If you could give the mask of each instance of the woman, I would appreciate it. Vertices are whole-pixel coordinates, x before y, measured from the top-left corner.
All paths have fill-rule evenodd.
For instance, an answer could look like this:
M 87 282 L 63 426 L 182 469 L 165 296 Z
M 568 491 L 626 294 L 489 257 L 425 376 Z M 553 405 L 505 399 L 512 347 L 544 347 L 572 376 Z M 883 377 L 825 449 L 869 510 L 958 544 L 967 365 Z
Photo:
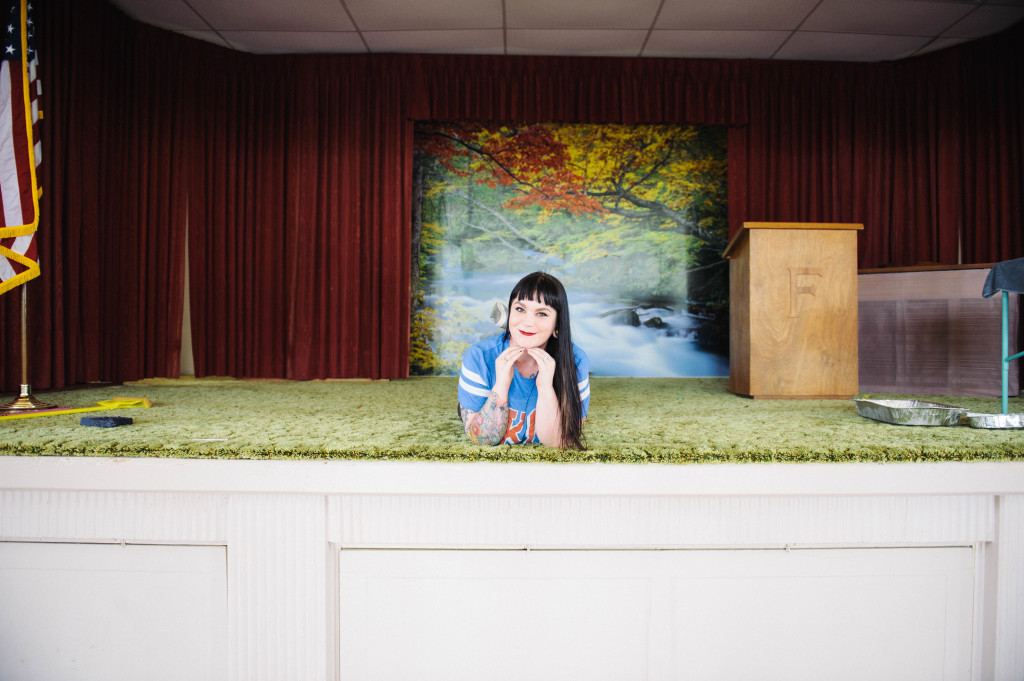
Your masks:
M 538 443 L 553 447 L 580 449 L 584 448 L 582 428 L 589 406 L 589 361 L 585 353 L 572 344 L 568 303 L 564 288 L 557 278 L 542 272 L 536 272 L 521 279 L 511 291 L 506 332 L 484 340 L 471 347 L 464 356 L 458 389 L 459 411 L 467 436 L 480 445 Z

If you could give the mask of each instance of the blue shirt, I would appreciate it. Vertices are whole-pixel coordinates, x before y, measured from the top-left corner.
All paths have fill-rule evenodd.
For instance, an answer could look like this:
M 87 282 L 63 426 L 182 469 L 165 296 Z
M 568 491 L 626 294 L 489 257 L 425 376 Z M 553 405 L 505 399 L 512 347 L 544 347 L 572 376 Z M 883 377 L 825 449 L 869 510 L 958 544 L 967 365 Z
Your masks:
M 458 390 L 458 400 L 463 409 L 477 412 L 483 407 L 495 383 L 495 360 L 510 344 L 502 333 L 479 342 L 467 350 L 461 367 Z M 508 444 L 539 443 L 536 432 L 536 407 L 537 399 L 536 378 L 523 378 L 515 368 L 508 395 L 509 425 L 503 443 Z M 573 351 L 576 366 L 578 387 L 582 405 L 582 417 L 588 414 L 590 394 L 589 377 L 589 359 L 583 350 L 574 344 Z

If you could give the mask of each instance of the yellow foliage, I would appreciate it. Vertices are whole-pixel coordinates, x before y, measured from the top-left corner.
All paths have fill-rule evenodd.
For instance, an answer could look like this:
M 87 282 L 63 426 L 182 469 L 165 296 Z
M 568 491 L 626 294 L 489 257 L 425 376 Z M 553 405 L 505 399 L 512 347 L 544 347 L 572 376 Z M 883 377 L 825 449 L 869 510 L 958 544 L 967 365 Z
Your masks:
M 410 351 L 410 373 L 414 375 L 455 375 L 458 371 L 466 350 L 479 339 L 471 336 L 471 330 L 481 316 L 463 303 L 442 297 L 435 301 L 436 307 L 425 307 L 417 311 L 412 319 Z
M 430 345 L 437 328 L 437 311 L 431 308 L 424 308 L 417 311 L 412 320 L 411 327 L 410 360 L 410 373 L 416 375 L 435 375 L 440 365 Z

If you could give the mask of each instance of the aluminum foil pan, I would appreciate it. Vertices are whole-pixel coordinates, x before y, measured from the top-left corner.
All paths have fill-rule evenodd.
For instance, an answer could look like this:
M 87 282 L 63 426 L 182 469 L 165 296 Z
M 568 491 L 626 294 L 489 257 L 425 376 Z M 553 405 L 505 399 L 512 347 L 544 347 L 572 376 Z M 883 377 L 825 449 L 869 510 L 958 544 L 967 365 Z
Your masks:
M 967 409 L 942 404 L 915 400 L 882 400 L 854 399 L 858 414 L 866 418 L 897 425 L 936 426 L 956 426 Z
M 994 429 L 1005 429 L 1024 428 L 1024 413 L 994 414 L 996 413 L 976 413 L 968 412 L 966 415 L 968 425 L 975 428 Z

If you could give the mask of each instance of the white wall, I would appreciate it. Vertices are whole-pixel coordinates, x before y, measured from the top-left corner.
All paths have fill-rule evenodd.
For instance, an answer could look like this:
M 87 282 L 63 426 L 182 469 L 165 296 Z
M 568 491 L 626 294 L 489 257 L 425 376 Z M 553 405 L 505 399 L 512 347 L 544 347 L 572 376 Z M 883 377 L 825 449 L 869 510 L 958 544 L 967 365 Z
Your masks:
M 153 546 L 0 542 L 0 673 L 4 681 L 49 681 L 176 680 L 213 681 L 226 676 L 227 621 L 226 548 L 209 546 Z
M 866 549 L 607 551 L 417 551 L 341 550 L 340 643 L 346 678 L 380 681 L 410 679 L 466 680 L 577 679 L 616 681 L 695 678 L 707 681 L 736 679 L 921 681 L 970 678 L 974 552 L 970 547 Z
M 569 665 L 590 670 L 591 678 L 733 678 L 757 672 L 758 678 L 880 678 L 1021 679 L 1024 671 L 1024 463 L 723 465 L 669 466 L 190 460 L 35 457 L 0 457 L 0 541 L 26 543 L 90 542 L 125 545 L 226 547 L 226 642 L 211 647 L 211 663 L 224 665 L 228 679 L 348 679 L 427 678 L 513 678 L 517 669 L 536 679 Z M 134 669 L 119 655 L 106 655 L 95 672 L 116 679 Z M 22 605 L 17 617 L 44 631 L 53 617 Z M 141 630 L 161 624 L 137 612 L 127 615 Z M 113 627 L 104 640 L 132 641 Z

